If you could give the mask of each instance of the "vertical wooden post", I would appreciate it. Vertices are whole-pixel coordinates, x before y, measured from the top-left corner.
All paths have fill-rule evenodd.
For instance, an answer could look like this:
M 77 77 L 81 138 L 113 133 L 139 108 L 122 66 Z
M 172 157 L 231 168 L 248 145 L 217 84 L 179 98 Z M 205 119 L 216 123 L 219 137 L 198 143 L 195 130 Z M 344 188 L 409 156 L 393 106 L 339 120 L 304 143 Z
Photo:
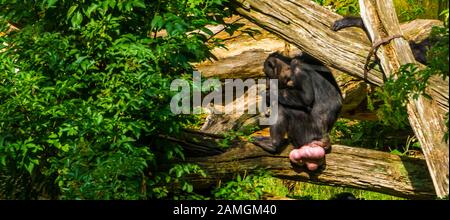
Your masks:
M 439 114 L 435 101 L 422 96 L 415 100 L 411 99 L 407 106 L 409 121 L 416 135 L 419 140 L 427 162 L 428 167 L 438 197 L 443 197 L 449 194 L 449 146 L 443 139 L 444 133 L 446 128 L 444 122 L 442 114 Z M 383 39 L 402 34 L 392 0 L 359 0 L 361 13 L 362 18 L 371 38 L 372 42 L 376 43 Z M 397 72 L 401 65 L 411 63 L 417 64 L 407 41 L 402 38 L 396 38 L 379 47 L 377 54 L 385 74 L 388 76 Z

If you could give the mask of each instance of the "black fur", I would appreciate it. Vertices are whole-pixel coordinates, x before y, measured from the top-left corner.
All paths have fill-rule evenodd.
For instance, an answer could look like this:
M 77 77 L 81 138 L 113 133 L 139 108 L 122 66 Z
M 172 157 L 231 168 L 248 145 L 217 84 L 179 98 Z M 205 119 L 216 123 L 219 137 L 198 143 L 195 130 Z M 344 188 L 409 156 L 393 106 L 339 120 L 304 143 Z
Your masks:
M 276 123 L 270 127 L 270 133 L 271 141 L 268 143 L 261 140 L 255 142 L 264 149 L 270 152 L 275 152 L 279 151 L 281 146 L 288 142 L 283 138 L 287 134 L 290 142 L 297 148 L 315 140 L 324 141 L 329 143 L 328 135 L 337 118 L 342 106 L 342 97 L 338 86 L 330 71 L 319 61 L 308 55 L 304 55 L 291 59 L 276 53 L 270 55 L 267 59 L 264 66 L 264 70 L 268 78 L 279 78 L 278 115 L 278 119 Z M 293 81 L 291 86 L 285 85 L 288 80 Z M 268 104 L 270 102 L 269 97 L 267 97 Z

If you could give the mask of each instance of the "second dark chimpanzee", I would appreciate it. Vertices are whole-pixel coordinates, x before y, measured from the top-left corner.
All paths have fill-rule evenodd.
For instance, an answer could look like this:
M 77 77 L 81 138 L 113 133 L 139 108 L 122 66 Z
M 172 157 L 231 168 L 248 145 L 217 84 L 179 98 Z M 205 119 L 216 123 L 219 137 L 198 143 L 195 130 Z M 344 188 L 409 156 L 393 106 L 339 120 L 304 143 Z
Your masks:
M 426 56 L 427 56 L 427 52 L 431 46 L 431 45 L 435 43 L 431 39 L 427 38 L 418 43 L 411 41 L 408 42 L 414 56 L 417 61 L 425 65 L 427 65 L 427 61 Z M 357 17 L 349 16 L 336 21 L 335 22 L 332 27 L 332 30 L 337 31 L 345 28 L 352 27 L 358 27 L 364 30 L 368 36 L 367 28 L 365 26 L 361 17 Z
M 287 142 L 283 139 L 287 132 L 288 141 L 292 143 L 295 149 L 290 153 L 290 158 L 293 163 L 301 164 L 305 164 L 309 170 L 315 170 L 323 163 L 325 155 L 325 151 L 330 148 L 329 133 L 337 118 L 342 106 L 342 97 L 338 86 L 329 69 L 317 60 L 307 54 L 291 59 L 274 52 L 267 58 L 264 64 L 264 72 L 269 79 L 279 79 L 278 102 L 278 118 L 276 123 L 270 127 L 270 140 L 259 138 L 255 143 L 270 152 L 276 152 Z

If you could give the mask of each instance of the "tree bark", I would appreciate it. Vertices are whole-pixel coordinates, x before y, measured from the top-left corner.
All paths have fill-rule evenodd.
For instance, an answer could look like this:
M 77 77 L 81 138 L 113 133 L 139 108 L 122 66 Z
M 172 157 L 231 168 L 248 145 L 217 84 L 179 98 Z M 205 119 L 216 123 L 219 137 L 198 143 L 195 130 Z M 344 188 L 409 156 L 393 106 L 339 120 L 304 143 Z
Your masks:
M 216 34 L 216 38 L 222 39 L 226 48 L 214 48 L 211 52 L 218 60 L 209 60 L 199 63 L 194 64 L 195 68 L 200 71 L 203 77 L 213 77 L 221 79 L 234 78 L 246 79 L 251 78 L 264 78 L 263 68 L 263 64 L 268 55 L 274 52 L 279 52 L 289 57 L 293 57 L 301 53 L 300 49 L 265 30 L 258 27 L 250 22 L 246 19 L 240 19 L 240 23 L 244 24 L 243 28 L 250 28 L 258 30 L 260 33 L 253 37 L 243 34 L 238 31 L 231 37 L 226 34 L 217 33 L 217 28 L 213 27 L 207 28 Z M 413 21 L 401 24 L 401 28 L 406 39 L 413 42 L 418 43 L 429 37 L 433 26 L 443 24 L 437 20 L 418 19 Z M 335 75 L 341 75 L 343 72 L 330 67 Z M 360 34 L 360 30 L 354 29 L 356 35 Z M 231 20 L 237 20 L 235 17 Z
M 416 100 L 410 99 L 407 107 L 410 123 L 415 133 L 421 144 L 438 197 L 443 197 L 448 195 L 449 189 L 449 148 L 447 143 L 443 140 L 445 129 L 441 114 L 437 110 L 434 101 L 421 96 Z M 386 0 L 360 0 L 361 15 L 373 42 L 377 42 L 390 36 L 402 35 L 392 1 Z M 377 52 L 382 67 L 385 73 L 390 74 L 396 73 L 402 65 L 410 63 L 416 63 L 414 57 L 407 41 L 402 38 L 395 38 L 388 43 L 381 46 Z
M 405 157 L 368 149 L 337 145 L 333 145 L 331 153 L 326 155 L 326 168 L 316 172 L 310 172 L 305 169 L 291 164 L 288 155 L 292 147 L 288 146 L 278 155 L 269 154 L 258 147 L 248 142 L 240 140 L 232 142 L 231 146 L 226 151 L 216 146 L 224 140 L 221 136 L 188 131 L 178 138 L 170 138 L 171 141 L 182 144 L 188 156 L 185 162 L 198 164 L 207 173 L 207 177 L 195 176 L 190 176 L 189 180 L 194 184 L 197 189 L 210 187 L 216 185 L 222 181 L 230 180 L 237 174 L 251 173 L 261 169 L 268 171 L 274 176 L 279 178 L 297 181 L 303 181 L 326 185 L 343 186 L 379 192 L 396 196 L 414 199 L 429 199 L 435 196 L 432 182 L 429 175 L 426 171 L 426 162 L 420 158 Z M 210 155 L 214 150 L 216 155 Z
M 443 140 L 445 128 L 442 117 L 437 110 L 433 101 L 421 96 L 416 100 L 410 99 L 407 106 L 410 123 L 422 147 L 424 153 L 437 195 L 441 197 L 448 195 L 448 177 L 449 173 L 448 166 L 448 155 L 449 151 L 447 143 Z M 373 42 L 376 42 L 390 36 L 402 35 L 392 1 L 386 0 L 375 1 L 367 0 L 360 0 L 361 15 L 368 30 Z M 407 41 L 402 38 L 396 38 L 388 43 L 381 46 L 377 53 L 380 60 L 381 65 L 386 73 L 396 73 L 402 64 L 415 63 L 414 57 Z

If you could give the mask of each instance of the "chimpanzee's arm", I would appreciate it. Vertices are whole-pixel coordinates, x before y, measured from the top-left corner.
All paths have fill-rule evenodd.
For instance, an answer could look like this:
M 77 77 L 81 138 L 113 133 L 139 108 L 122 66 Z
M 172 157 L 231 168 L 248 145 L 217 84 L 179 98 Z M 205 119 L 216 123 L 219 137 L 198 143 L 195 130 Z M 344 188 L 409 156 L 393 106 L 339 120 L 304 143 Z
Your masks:
M 309 111 L 312 109 L 314 101 L 314 91 L 311 74 L 315 73 L 307 70 L 306 66 L 302 66 L 302 62 L 298 60 L 294 60 L 291 64 L 291 69 L 293 73 L 294 88 L 288 89 L 280 89 L 279 92 L 279 98 L 278 96 L 279 103 L 287 107 L 302 110 Z
M 362 19 L 361 17 L 343 17 L 345 18 L 335 21 L 335 23 L 333 25 L 332 30 L 336 31 L 340 30 L 344 28 L 353 27 L 358 27 L 363 29 L 366 30 Z
M 308 112 L 311 111 L 313 102 L 310 98 L 313 97 L 313 93 L 307 92 L 303 92 L 302 90 L 294 89 L 280 89 L 279 92 L 278 102 L 284 106 L 289 108 L 306 111 Z

